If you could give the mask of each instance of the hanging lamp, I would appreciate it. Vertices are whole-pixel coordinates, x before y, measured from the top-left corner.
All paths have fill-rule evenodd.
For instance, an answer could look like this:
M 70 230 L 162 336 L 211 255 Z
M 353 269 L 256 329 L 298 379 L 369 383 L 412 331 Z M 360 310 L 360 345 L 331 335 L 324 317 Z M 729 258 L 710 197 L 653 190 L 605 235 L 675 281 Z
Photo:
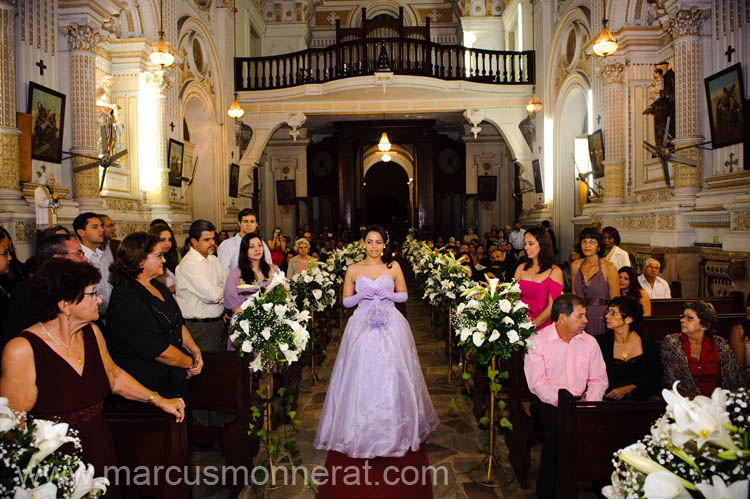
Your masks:
M 383 132 L 380 140 L 378 145 L 378 149 L 382 152 L 386 152 L 390 150 L 391 148 L 391 144 L 389 140 L 386 132 Z
M 174 57 L 170 51 L 165 36 L 163 24 L 163 0 L 160 0 L 160 25 L 159 38 L 152 52 L 150 53 L 149 58 L 154 65 L 158 65 L 163 69 L 172 65 L 174 61 Z
M 237 99 L 237 91 L 234 94 L 234 99 L 230 107 L 228 108 L 227 113 L 230 117 L 236 120 L 240 119 L 244 116 L 245 112 L 241 105 L 239 103 Z M 233 45 L 234 59 L 236 59 L 236 8 L 233 8 Z
M 526 109 L 529 114 L 533 114 L 539 111 L 543 108 L 541 101 L 535 91 L 535 85 L 532 89 L 532 94 L 529 101 L 526 105 Z M 532 2 L 532 42 L 535 47 L 535 31 L 534 2 Z
M 605 57 L 614 55 L 617 50 L 619 44 L 612 34 L 607 25 L 608 21 L 606 18 L 606 0 L 603 0 L 602 29 L 595 39 L 592 44 L 592 50 L 595 55 L 599 57 Z

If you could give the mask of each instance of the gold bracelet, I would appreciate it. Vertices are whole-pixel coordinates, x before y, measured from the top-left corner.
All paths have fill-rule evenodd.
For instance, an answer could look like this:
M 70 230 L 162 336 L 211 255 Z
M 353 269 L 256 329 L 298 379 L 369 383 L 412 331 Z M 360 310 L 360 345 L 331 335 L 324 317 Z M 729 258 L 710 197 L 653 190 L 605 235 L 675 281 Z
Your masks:
M 153 401 L 155 397 L 159 395 L 156 391 L 153 391 L 149 397 L 147 402 L 149 403 L 147 404 L 153 404 Z

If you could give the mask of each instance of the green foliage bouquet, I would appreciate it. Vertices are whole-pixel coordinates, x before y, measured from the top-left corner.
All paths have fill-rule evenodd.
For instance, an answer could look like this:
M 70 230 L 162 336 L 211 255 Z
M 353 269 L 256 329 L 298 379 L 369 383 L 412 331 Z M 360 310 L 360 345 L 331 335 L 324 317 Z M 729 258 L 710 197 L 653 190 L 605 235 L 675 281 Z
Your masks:
M 475 355 L 480 364 L 487 365 L 494 356 L 499 360 L 506 360 L 516 351 L 525 353 L 528 346 L 533 346 L 532 340 L 528 339 L 536 330 L 527 313 L 528 307 L 520 298 L 520 288 L 517 281 L 509 283 L 499 283 L 499 279 L 489 279 L 489 287 L 478 286 L 463 292 L 462 296 L 466 301 L 459 303 L 453 318 L 454 334 L 459 336 L 459 345 L 463 345 L 467 352 Z
M 447 310 L 451 306 L 453 306 L 460 295 L 470 289 L 475 288 L 476 284 L 471 278 L 466 268 L 456 259 L 450 254 L 438 255 L 434 261 L 435 265 L 425 282 L 425 286 L 423 298 L 428 300 L 431 304 L 443 310 Z
M 310 316 L 308 311 L 299 311 L 294 299 L 286 287 L 288 283 L 282 273 L 276 273 L 267 288 L 260 288 L 241 305 L 241 311 L 235 315 L 230 328 L 230 339 L 241 355 L 254 352 L 255 356 L 249 367 L 254 371 L 268 371 L 280 363 L 291 363 L 298 360 L 301 352 L 305 350 L 309 337 L 309 333 L 306 328 Z M 241 285 L 240 288 L 256 288 L 251 285 Z
M 12 497 L 16 499 L 43 499 L 96 497 L 106 492 L 109 481 L 103 477 L 94 478 L 94 467 L 90 464 L 86 465 L 76 454 L 81 450 L 79 438 L 68 435 L 68 424 L 33 418 L 32 416 L 14 412 L 9 408 L 7 399 L 0 396 L 0 489 L 0 497 Z M 63 453 L 59 448 L 66 443 L 73 443 L 76 453 L 72 455 Z
M 319 262 L 311 262 L 306 269 L 292 277 L 289 284 L 291 293 L 294 297 L 298 309 L 305 310 L 312 310 L 317 312 L 321 312 L 335 305 L 336 293 L 334 280 L 331 274 L 323 270 Z

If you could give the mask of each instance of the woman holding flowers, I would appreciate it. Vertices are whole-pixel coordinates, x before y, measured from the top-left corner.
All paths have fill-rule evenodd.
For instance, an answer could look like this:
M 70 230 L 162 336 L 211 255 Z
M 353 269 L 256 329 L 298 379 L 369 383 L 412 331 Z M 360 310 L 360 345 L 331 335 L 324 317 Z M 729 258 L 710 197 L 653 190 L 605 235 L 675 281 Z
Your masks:
M 238 312 L 248 296 L 258 290 L 246 287 L 240 288 L 239 286 L 245 285 L 261 287 L 267 287 L 274 275 L 281 271 L 275 264 L 272 268 L 265 260 L 263 242 L 259 234 L 255 232 L 244 236 L 241 241 L 239 254 L 238 265 L 230 271 L 225 283 L 224 300 L 224 306 L 234 313 Z
M 352 458 L 370 458 L 378 456 L 402 456 L 410 450 L 415 452 L 439 423 L 422 375 L 414 341 L 407 321 L 395 307 L 395 303 L 403 303 L 408 299 L 404 278 L 398 262 L 392 261 L 391 251 L 387 248 L 387 232 L 381 226 L 373 226 L 365 231 L 366 259 L 348 266 L 344 281 L 343 303 L 347 308 L 358 306 L 346 326 L 331 377 L 314 444 L 317 449 L 338 451 Z
M 691 398 L 701 394 L 710 397 L 715 388 L 719 387 L 733 391 L 745 386 L 735 358 L 726 340 L 714 334 L 714 328 L 717 322 L 717 314 L 712 304 L 701 301 L 685 303 L 680 321 L 681 333 L 668 334 L 661 343 L 661 357 L 664 370 L 664 386 L 672 386 L 676 380 L 680 382 L 676 389 L 685 396 Z
M 536 227 L 527 231 L 524 236 L 524 248 L 528 260 L 517 267 L 514 278 L 519 281 L 521 292 L 521 300 L 529 306 L 528 314 L 537 330 L 550 324 L 552 305 L 554 299 L 562 294 L 562 285 L 563 279 L 561 269 L 553 263 L 554 256 L 552 243 L 547 230 L 542 227 Z

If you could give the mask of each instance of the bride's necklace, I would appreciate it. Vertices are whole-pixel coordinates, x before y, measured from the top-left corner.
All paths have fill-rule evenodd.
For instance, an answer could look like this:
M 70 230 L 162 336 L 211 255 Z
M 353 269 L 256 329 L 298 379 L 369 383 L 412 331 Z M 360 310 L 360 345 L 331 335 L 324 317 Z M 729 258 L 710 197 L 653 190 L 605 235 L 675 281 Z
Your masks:
M 65 346 L 58 341 L 46 328 L 43 323 L 39 322 L 42 329 L 57 346 L 67 351 L 75 356 L 79 365 L 83 365 L 83 361 L 80 354 L 80 349 L 74 350 L 72 348 Z

